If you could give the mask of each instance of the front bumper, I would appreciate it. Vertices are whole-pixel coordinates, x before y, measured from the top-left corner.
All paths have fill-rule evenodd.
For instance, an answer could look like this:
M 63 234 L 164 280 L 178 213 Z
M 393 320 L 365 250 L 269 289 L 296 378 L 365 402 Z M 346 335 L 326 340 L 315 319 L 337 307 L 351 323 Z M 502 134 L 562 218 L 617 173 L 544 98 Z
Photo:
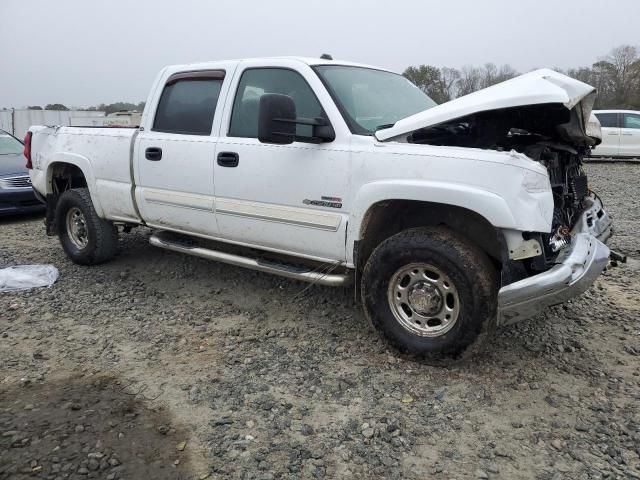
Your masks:
M 591 286 L 607 265 L 610 253 L 609 248 L 603 243 L 612 235 L 612 221 L 597 197 L 593 196 L 587 199 L 587 206 L 572 231 L 572 242 L 559 253 L 556 265 L 544 272 L 502 287 L 498 295 L 498 324 L 503 325 L 517 322 L 534 316 L 548 307 L 562 303 L 581 294 Z
M 31 188 L 17 188 L 15 189 L 0 189 L 0 216 L 17 214 L 35 212 L 43 212 L 46 206 L 38 200 Z

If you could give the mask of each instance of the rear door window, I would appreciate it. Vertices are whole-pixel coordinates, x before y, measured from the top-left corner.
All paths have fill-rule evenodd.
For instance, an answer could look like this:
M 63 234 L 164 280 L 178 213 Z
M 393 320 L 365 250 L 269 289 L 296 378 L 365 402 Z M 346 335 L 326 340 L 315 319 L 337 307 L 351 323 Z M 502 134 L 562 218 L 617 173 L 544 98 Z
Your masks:
M 152 130 L 169 133 L 197 135 L 211 135 L 213 120 L 225 72 L 213 71 L 215 72 L 188 72 L 171 76 L 165 86 L 159 102 Z
M 618 128 L 618 113 L 598 113 L 594 115 L 598 118 L 598 119 L 602 127 L 611 128 Z
M 640 129 L 640 115 L 638 114 L 633 114 L 625 113 L 624 116 L 623 128 Z

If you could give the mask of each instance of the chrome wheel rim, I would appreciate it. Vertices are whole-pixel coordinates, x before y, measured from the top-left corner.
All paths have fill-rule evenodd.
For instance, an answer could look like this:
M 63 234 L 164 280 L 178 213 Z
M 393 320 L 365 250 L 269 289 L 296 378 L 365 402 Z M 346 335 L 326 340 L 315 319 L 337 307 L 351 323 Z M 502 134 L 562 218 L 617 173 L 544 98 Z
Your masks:
M 454 284 L 447 275 L 438 268 L 432 265 L 424 263 L 415 263 L 401 267 L 391 278 L 388 290 L 388 299 L 391 311 L 401 326 L 413 334 L 425 337 L 435 337 L 443 335 L 453 327 L 458 319 L 461 307 L 459 294 Z
M 82 249 L 86 247 L 88 243 L 88 234 L 86 222 L 84 215 L 80 209 L 76 207 L 72 207 L 67 213 L 66 218 L 67 235 L 74 246 L 79 249 Z

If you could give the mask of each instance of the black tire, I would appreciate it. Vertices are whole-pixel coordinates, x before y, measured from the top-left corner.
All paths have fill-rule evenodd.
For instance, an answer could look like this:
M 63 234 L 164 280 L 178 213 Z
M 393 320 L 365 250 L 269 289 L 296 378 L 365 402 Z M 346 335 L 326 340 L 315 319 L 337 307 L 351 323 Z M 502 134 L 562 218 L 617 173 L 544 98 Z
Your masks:
M 477 350 L 486 338 L 495 331 L 496 319 L 498 280 L 496 269 L 484 252 L 461 236 L 443 227 L 421 227 L 403 231 L 385 240 L 373 251 L 364 268 L 361 281 L 362 302 L 365 314 L 374 326 L 392 346 L 404 353 L 409 353 L 436 364 L 450 364 L 464 359 Z M 427 337 L 414 333 L 404 326 L 397 317 L 392 306 L 393 290 L 388 289 L 397 272 L 411 264 L 426 264 L 434 266 L 447 276 L 454 285 L 459 302 L 456 320 L 450 329 L 436 336 Z M 416 324 L 421 317 L 415 315 Z
M 60 197 L 56 209 L 56 227 L 61 244 L 68 257 L 75 263 L 83 265 L 91 265 L 105 262 L 113 258 L 117 252 L 118 234 L 117 228 L 112 222 L 101 219 L 94 209 L 90 194 L 87 188 L 76 188 L 65 191 Z M 67 227 L 67 216 L 71 209 L 78 209 L 83 215 L 86 228 L 86 245 L 82 247 L 78 246 L 70 237 Z

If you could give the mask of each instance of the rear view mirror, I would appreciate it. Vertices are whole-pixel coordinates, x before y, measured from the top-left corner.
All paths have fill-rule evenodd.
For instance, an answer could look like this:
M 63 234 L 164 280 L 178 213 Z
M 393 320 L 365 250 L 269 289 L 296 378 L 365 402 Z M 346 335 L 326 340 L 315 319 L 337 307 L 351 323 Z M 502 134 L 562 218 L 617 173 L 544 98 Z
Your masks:
M 294 101 L 289 95 L 273 94 L 265 94 L 260 97 L 259 112 L 258 137 L 259 141 L 263 143 L 280 144 L 289 144 L 294 141 L 296 133 L 296 109 Z

